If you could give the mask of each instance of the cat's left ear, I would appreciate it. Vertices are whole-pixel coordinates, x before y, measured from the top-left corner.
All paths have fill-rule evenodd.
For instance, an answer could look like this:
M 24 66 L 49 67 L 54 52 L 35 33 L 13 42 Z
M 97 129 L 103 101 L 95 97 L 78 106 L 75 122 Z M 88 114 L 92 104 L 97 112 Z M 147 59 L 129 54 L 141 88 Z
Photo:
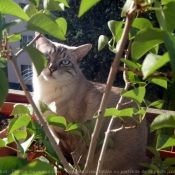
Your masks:
M 78 62 L 81 61 L 84 56 L 88 53 L 92 46 L 91 44 L 84 44 L 86 45 L 82 45 L 73 50 L 73 53 L 75 53 L 77 57 L 77 60 Z

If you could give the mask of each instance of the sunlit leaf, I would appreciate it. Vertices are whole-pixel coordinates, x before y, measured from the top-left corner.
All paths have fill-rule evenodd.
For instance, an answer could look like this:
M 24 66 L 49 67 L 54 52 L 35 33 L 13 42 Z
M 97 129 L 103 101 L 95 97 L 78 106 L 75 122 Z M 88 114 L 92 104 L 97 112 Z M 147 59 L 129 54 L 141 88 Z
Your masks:
M 163 56 L 156 55 L 152 53 L 149 53 L 146 57 L 142 65 L 142 72 L 144 76 L 143 78 L 145 79 L 147 77 L 151 74 L 153 73 L 161 67 L 165 65 L 168 61 L 169 63 L 169 55 L 167 51 Z
M 119 112 L 118 109 L 114 108 L 108 108 L 110 109 L 106 109 L 104 115 L 104 117 L 113 116 L 118 116 Z
M 58 18 L 56 21 L 56 22 L 61 30 L 62 30 L 63 34 L 65 35 L 67 31 L 67 21 L 63 18 Z
M 128 66 L 128 67 L 133 68 L 139 70 L 141 69 L 141 65 L 137 62 L 132 60 L 128 60 L 121 58 L 120 60 Z
M 108 43 L 108 38 L 106 36 L 102 35 L 101 34 L 98 40 L 98 51 L 102 50 Z
M 26 159 L 17 157 L 18 156 L 8 156 L 6 157 L 0 157 L 0 162 L 1 172 L 3 172 L 7 172 L 3 174 L 3 173 L 1 174 L 3 175 L 8 174 L 8 175 L 12 173 L 13 172 L 15 172 L 15 170 L 19 169 L 24 166 L 28 164 L 28 161 Z M 9 172 L 11 173 L 6 173 Z
M 46 121 L 50 124 L 48 125 L 53 125 L 66 129 L 67 127 L 67 123 L 65 118 L 61 116 L 51 115 L 53 114 L 49 115 L 48 115 L 46 119 L 48 120 Z
M 152 83 L 156 84 L 166 89 L 167 89 L 167 79 L 161 78 L 149 78 L 148 81 Z
M 76 123 L 70 126 L 68 125 L 65 131 L 77 130 L 81 130 L 82 126 L 82 124 L 80 123 Z
M 6 142 L 2 139 L 0 137 L 0 147 L 4 147 L 6 144 Z
M 123 117 L 127 116 L 128 117 L 132 117 L 133 115 L 136 111 L 136 109 L 134 108 L 125 108 L 127 109 L 120 110 L 118 114 L 119 117 Z
M 159 100 L 155 101 L 150 104 L 149 105 L 148 107 L 152 106 L 150 107 L 155 107 L 159 109 L 161 109 L 163 107 L 164 101 L 165 100 Z
M 21 34 L 16 33 L 18 34 L 13 34 L 8 37 L 8 42 L 13 42 L 17 41 L 21 39 Z
M 137 103 L 140 104 L 142 102 L 145 95 L 145 91 L 146 93 L 145 88 L 146 87 L 139 87 L 132 90 L 128 91 L 124 91 L 124 89 L 121 93 L 122 96 L 125 97 L 129 98 L 133 100 Z
M 153 4 L 155 4 L 155 7 L 160 8 L 161 8 L 161 9 L 162 10 L 155 10 L 156 16 L 158 20 L 160 26 L 164 31 L 171 32 L 175 29 L 175 22 L 174 24 L 175 15 L 174 11 L 175 7 L 175 0 L 173 3 L 173 1 L 168 3 L 162 8 L 161 7 L 161 4 L 157 1 Z
M 28 108 L 23 105 L 19 104 L 15 105 L 15 106 L 11 114 L 12 115 L 25 114 L 30 114 L 30 112 Z
M 36 69 L 38 75 L 40 75 L 40 74 L 44 68 L 45 68 L 47 63 L 46 58 L 46 56 L 37 49 L 31 46 L 26 47 L 24 49 L 26 50 L 30 57 L 32 61 L 33 62 Z
M 29 20 L 27 24 L 27 28 L 28 30 L 37 31 L 44 34 L 48 34 L 53 36 L 59 39 L 64 40 L 65 40 L 65 38 L 64 34 L 55 21 L 56 20 L 51 19 L 50 17 L 43 13 L 38 13 L 34 15 L 29 19 Z
M 155 28 L 146 28 L 144 29 L 140 29 L 142 30 L 138 31 L 136 35 L 133 43 L 131 49 L 132 58 L 136 60 L 140 59 L 140 58 L 150 50 L 159 44 L 163 43 L 164 30 L 163 32 L 161 29 Z
M 126 1 L 122 9 L 121 16 L 122 17 L 126 16 L 126 13 L 132 8 L 134 1 L 132 0 L 126 0 Z
M 69 7 L 70 7 L 67 2 L 66 0 L 55 0 L 53 1 L 59 2 L 64 4 L 64 6 Z
M 99 2 L 101 1 L 99 0 L 81 0 L 81 4 L 80 5 L 78 17 L 80 17 L 92 7 Z
M 169 136 L 162 134 L 160 134 L 157 139 L 157 143 L 158 142 L 156 146 L 158 150 L 159 149 L 164 149 L 170 147 L 175 146 L 175 135 Z
M 22 130 L 18 130 L 20 131 L 14 131 L 13 134 L 17 140 L 26 139 L 27 135 L 27 132 Z M 8 144 L 14 142 L 14 137 L 13 139 L 12 132 L 10 135 L 9 133 L 7 137 L 6 144 Z
M 28 4 L 24 7 L 23 11 L 24 10 L 29 17 L 30 17 L 35 14 L 37 13 L 37 11 L 34 5 L 32 4 Z
M 55 10 L 64 11 L 64 7 L 60 6 L 61 5 L 57 2 L 53 0 L 44 0 L 43 2 L 43 6 L 45 10 Z
M 18 17 L 26 21 L 29 19 L 29 18 L 26 13 L 22 10 L 18 4 L 11 0 L 0 0 L 0 12 L 3 14 L 13 15 Z
M 13 118 L 10 123 L 9 125 L 8 132 L 9 133 L 11 133 L 20 128 L 28 125 L 28 124 L 31 120 L 30 116 L 28 115 L 22 115 L 24 116 L 20 116 L 19 118 Z
M 123 21 L 119 21 L 112 20 L 108 21 L 108 26 L 114 38 L 115 37 L 120 33 L 118 32 L 120 32 L 122 27 L 124 23 Z M 118 41 L 120 39 L 119 37 Z
M 24 154 L 32 143 L 33 140 L 35 135 L 33 133 L 33 135 L 26 140 L 26 141 L 21 144 L 21 145 L 23 149 L 22 155 L 23 154 Z
M 152 24 L 148 19 L 144 18 L 135 18 L 132 24 L 132 28 L 133 27 L 138 29 L 149 28 L 153 27 Z
M 4 71 L 0 68 L 0 78 L 1 76 L 0 85 L 0 108 L 1 108 L 7 96 L 8 92 L 9 85 L 8 80 Z
M 150 131 L 153 132 L 155 130 L 167 127 L 174 128 L 175 128 L 175 116 L 174 116 L 167 114 L 162 114 L 158 116 L 153 120 L 152 124 L 151 122 Z
M 40 5 L 39 4 L 39 1 L 41 0 L 28 0 L 36 6 Z

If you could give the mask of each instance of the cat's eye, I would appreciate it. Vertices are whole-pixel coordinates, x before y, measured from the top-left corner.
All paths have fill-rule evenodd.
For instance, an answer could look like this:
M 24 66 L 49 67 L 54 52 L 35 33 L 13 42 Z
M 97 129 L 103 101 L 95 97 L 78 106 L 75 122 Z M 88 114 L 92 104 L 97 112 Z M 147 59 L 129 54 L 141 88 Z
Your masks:
M 47 54 L 45 54 L 47 61 L 50 61 L 50 56 Z
M 63 65 L 69 65 L 71 62 L 68 60 L 62 60 L 61 63 Z

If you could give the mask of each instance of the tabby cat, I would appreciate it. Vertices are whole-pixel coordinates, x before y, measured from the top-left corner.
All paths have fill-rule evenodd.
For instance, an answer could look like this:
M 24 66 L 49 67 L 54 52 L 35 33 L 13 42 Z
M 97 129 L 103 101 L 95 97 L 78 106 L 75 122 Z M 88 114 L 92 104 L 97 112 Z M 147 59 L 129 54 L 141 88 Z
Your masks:
M 94 113 L 98 110 L 105 87 L 105 85 L 88 81 L 81 72 L 79 65 L 82 59 L 88 52 L 91 48 L 91 44 L 87 44 L 77 47 L 71 47 L 48 40 L 42 35 L 36 42 L 36 46 L 42 53 L 47 54 L 49 58 L 47 66 L 38 77 L 34 68 L 33 76 L 34 98 L 36 104 L 39 100 L 47 104 L 55 101 L 57 109 L 56 112 L 58 116 L 64 116 L 68 123 L 71 122 L 82 123 L 88 120 L 92 120 Z M 112 148 L 108 146 L 102 170 L 105 170 L 100 174 L 115 174 L 119 173 L 126 174 L 138 174 L 139 168 L 140 168 L 139 163 L 143 162 L 145 158 L 145 150 L 147 138 L 147 128 L 145 120 L 141 124 L 134 129 L 127 129 L 111 134 L 110 138 L 114 141 L 114 147 Z M 78 164 L 84 166 L 87 155 L 89 143 L 85 143 L 80 137 L 64 131 L 63 129 L 55 126 L 49 126 L 55 135 L 60 141 L 60 146 L 63 153 L 69 161 L 71 152 L 75 152 L 79 160 Z M 108 108 L 115 107 L 120 97 L 121 88 L 116 87 L 112 87 L 107 106 Z M 100 153 L 101 145 L 98 145 L 96 149 L 94 159 L 92 162 L 92 171 L 96 169 L 98 158 Z M 132 119 L 126 116 L 124 124 L 126 126 L 131 126 L 136 125 L 136 122 Z M 103 137 L 109 122 L 109 117 L 104 122 L 101 132 L 101 137 Z M 116 118 L 113 130 L 122 126 L 122 121 Z M 131 107 L 135 106 L 134 103 L 125 103 L 129 100 L 125 99 L 124 104 L 123 108 Z

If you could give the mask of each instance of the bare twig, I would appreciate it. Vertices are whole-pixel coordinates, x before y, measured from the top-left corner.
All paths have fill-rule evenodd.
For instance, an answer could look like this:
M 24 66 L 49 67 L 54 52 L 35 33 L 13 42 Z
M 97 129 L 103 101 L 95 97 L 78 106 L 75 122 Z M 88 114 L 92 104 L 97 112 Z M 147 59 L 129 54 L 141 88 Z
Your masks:
M 55 140 L 48 127 L 47 123 L 42 116 L 35 104 L 25 84 L 23 80 L 16 62 L 17 58 L 24 50 L 25 49 L 21 49 L 19 52 L 12 56 L 11 61 L 17 76 L 24 92 L 29 102 L 32 106 L 34 110 L 34 111 L 38 118 L 43 128 L 54 149 L 61 161 L 61 162 L 63 165 L 67 170 L 69 174 L 73 174 L 72 170 L 69 165 L 67 161 L 63 155 L 60 149 L 59 144 L 58 146 Z M 38 34 L 28 45 L 28 46 L 32 44 L 39 36 Z
M 31 45 L 39 38 L 41 34 L 38 34 L 38 35 L 34 37 L 34 38 L 31 42 L 26 45 L 26 47 Z M 25 51 L 24 49 L 20 49 L 15 55 L 16 58 L 19 57 L 20 54 Z
M 76 169 L 76 173 L 77 175 L 81 175 L 81 171 L 77 162 L 77 158 L 75 152 L 71 152 L 71 155 Z
M 135 6 L 133 6 L 131 10 L 133 13 L 128 13 L 127 16 L 125 25 L 124 30 L 122 35 L 120 44 L 118 48 L 117 53 L 114 60 L 113 64 L 111 65 L 110 72 L 108 78 L 107 83 L 104 94 L 103 94 L 101 102 L 98 113 L 98 116 L 92 137 L 88 154 L 84 170 L 86 173 L 86 170 L 90 169 L 92 161 L 93 161 L 94 154 L 97 143 L 97 142 L 101 128 L 103 122 L 104 114 L 110 92 L 112 86 L 116 75 L 118 71 L 118 67 L 120 62 L 120 59 L 122 56 L 123 51 L 127 40 L 130 29 L 132 23 L 134 18 L 134 11 L 135 11 L 137 7 Z
M 138 71 L 137 69 L 124 67 L 120 67 L 119 66 L 118 71 L 130 71 L 141 77 L 143 77 L 143 76 L 142 72 Z M 168 78 L 172 77 L 172 71 L 165 73 L 154 73 L 149 75 L 148 77 L 164 77 Z

